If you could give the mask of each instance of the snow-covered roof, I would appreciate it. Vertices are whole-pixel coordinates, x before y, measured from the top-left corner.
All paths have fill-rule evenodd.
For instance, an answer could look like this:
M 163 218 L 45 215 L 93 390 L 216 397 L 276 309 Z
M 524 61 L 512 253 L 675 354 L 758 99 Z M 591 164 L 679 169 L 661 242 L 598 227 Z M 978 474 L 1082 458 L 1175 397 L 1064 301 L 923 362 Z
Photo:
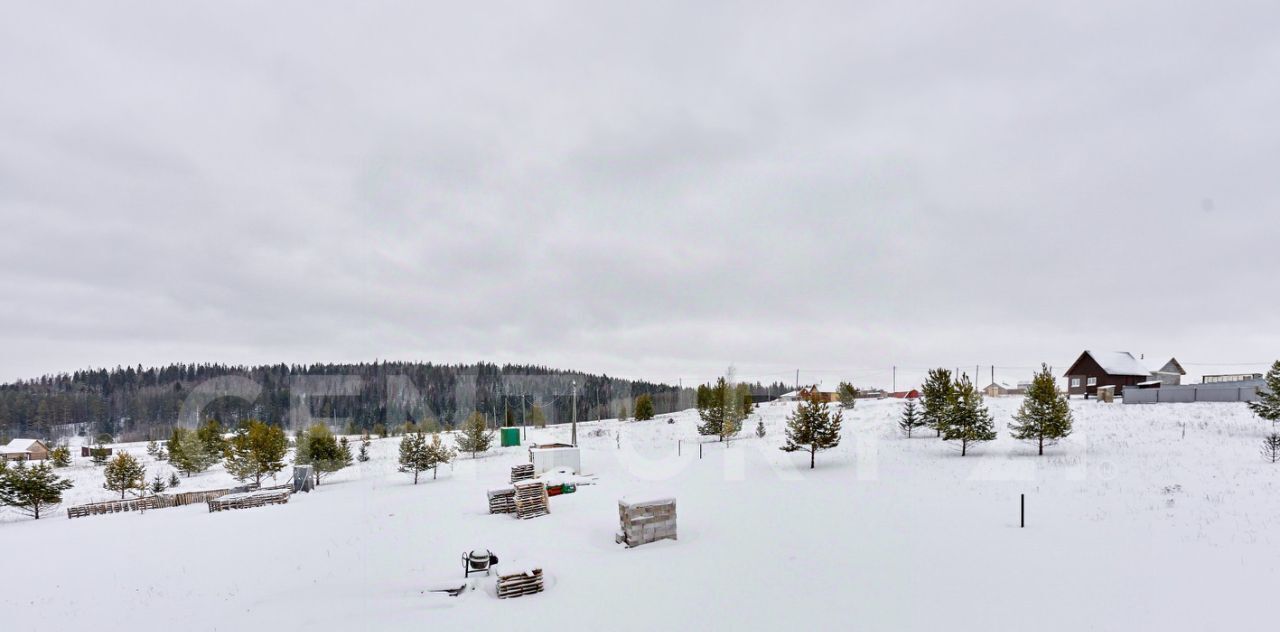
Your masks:
M 0 454 L 17 454 L 29 452 L 38 441 L 34 439 L 14 439 L 0 449 Z
M 1150 376 L 1152 371 L 1146 367 L 1129 352 L 1100 352 L 1086 351 L 1085 353 L 1092 357 L 1097 364 L 1108 374 L 1113 375 L 1136 376 Z

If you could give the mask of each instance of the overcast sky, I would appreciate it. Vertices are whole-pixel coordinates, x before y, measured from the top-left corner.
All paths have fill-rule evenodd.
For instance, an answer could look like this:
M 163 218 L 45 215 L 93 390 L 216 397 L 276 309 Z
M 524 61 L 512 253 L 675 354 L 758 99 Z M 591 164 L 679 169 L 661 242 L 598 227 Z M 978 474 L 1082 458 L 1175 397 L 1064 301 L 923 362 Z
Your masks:
M 1011 380 L 1043 360 L 1065 367 L 1083 348 L 1178 356 L 1193 373 L 1280 358 L 1280 13 L 1275 2 L 1034 2 L 835 3 L 794 8 L 691 2 L 599 3 L 258 2 L 39 3 L 3 1 L 0 43 L 0 381 L 91 366 L 213 361 L 237 363 L 403 360 L 527 362 L 667 381 L 704 379 L 732 364 L 749 379 L 845 379 L 888 386 L 889 367 L 959 366 L 1000 365 Z

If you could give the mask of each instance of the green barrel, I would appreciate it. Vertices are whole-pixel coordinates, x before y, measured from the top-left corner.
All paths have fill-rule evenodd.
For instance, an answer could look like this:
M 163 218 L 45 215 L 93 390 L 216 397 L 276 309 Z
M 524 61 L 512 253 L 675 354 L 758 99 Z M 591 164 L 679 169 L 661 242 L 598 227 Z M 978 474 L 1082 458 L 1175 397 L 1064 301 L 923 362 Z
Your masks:
M 521 442 L 520 439 L 520 429 L 515 427 L 501 428 L 501 446 L 506 447 L 519 446 Z

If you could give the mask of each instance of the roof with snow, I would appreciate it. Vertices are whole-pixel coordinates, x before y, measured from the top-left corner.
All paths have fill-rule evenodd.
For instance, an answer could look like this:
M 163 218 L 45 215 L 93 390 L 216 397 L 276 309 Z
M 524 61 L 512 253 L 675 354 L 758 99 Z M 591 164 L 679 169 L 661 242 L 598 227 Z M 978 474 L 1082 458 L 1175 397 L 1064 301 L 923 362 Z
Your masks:
M 0 449 L 0 454 L 20 454 L 30 452 L 33 447 L 39 442 L 35 439 L 14 439 Z
M 1101 352 L 1085 351 L 1081 358 L 1087 356 L 1093 359 L 1102 369 L 1106 374 L 1121 376 L 1135 376 L 1148 377 L 1153 373 L 1129 352 Z M 1067 372 L 1070 376 L 1080 360 L 1077 360 Z

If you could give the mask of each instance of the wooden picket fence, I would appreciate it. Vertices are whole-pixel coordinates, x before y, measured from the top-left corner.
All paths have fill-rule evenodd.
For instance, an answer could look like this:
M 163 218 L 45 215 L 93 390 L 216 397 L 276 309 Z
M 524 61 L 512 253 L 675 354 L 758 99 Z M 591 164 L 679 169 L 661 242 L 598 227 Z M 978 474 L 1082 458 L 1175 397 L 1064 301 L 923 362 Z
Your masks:
M 218 489 L 214 490 L 202 490 L 170 494 L 163 494 L 159 495 L 160 501 L 160 505 L 164 507 L 175 507 L 206 502 L 231 493 L 232 489 Z
M 133 511 L 141 511 L 160 507 L 155 496 L 148 496 L 141 498 L 101 502 L 69 507 L 67 513 L 69 519 L 73 518 L 114 513 Z

